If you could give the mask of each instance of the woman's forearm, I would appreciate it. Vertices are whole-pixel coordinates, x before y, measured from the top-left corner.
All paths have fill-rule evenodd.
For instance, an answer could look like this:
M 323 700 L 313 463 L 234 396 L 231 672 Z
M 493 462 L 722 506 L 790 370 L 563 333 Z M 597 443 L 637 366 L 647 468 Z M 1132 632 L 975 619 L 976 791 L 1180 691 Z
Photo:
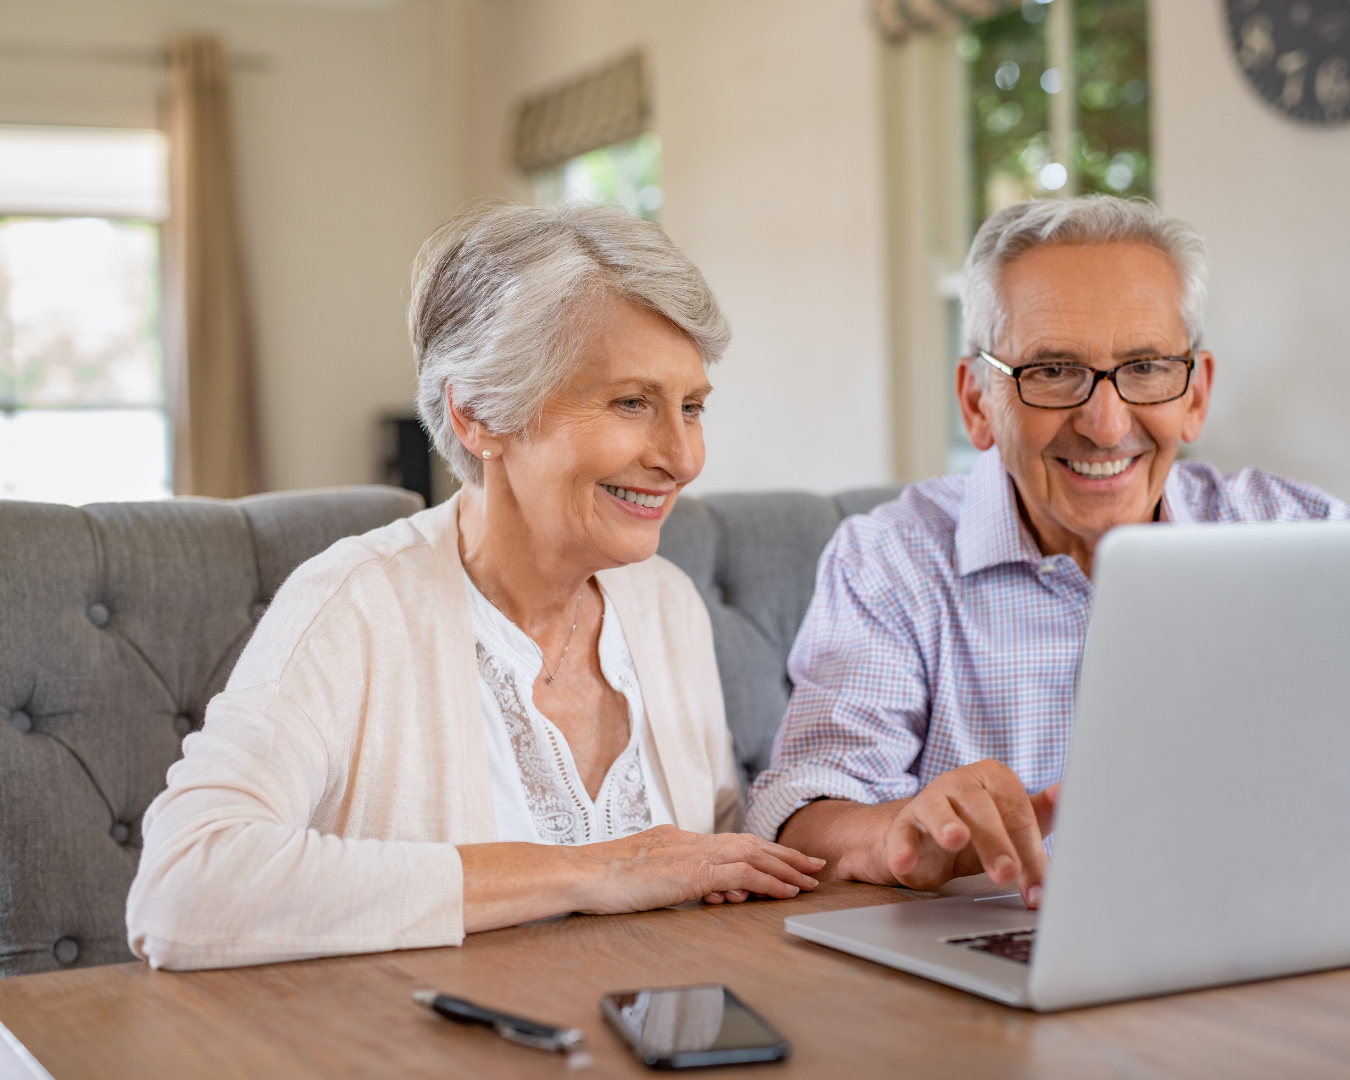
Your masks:
M 587 887 L 595 884 L 594 858 L 586 858 L 586 848 L 515 842 L 499 842 L 487 844 L 463 845 L 458 848 L 463 869 L 463 915 L 465 932 L 470 933 L 499 928 L 583 909 Z
M 127 899 L 127 927 L 132 950 L 156 967 L 183 970 L 267 963 L 328 955 L 459 944 L 465 932 L 459 919 L 460 861 L 454 849 L 446 844 L 346 839 L 262 817 L 259 809 L 226 790 L 192 790 L 174 793 L 155 808 L 138 872 Z
M 492 929 L 569 912 L 604 914 L 649 910 L 705 897 L 743 896 L 753 893 L 784 899 L 815 887 L 822 861 L 748 834 L 700 834 L 662 825 L 624 838 L 574 847 L 505 842 L 458 847 L 463 870 L 463 918 L 466 933 Z

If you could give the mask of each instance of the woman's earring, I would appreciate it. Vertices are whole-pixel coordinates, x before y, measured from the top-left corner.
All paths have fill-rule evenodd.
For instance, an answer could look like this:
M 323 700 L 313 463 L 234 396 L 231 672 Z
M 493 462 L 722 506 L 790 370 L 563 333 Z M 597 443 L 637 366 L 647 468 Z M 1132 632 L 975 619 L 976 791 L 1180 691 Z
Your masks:
M 484 450 L 481 457 L 485 460 L 488 460 L 491 456 L 491 450 Z

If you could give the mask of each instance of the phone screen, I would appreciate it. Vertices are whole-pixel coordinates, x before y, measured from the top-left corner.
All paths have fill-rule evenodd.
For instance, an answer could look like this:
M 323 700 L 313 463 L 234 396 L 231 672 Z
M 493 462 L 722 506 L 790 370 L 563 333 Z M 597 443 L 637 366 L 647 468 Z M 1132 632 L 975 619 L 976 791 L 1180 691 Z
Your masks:
M 721 984 L 644 990 L 607 995 L 601 1001 L 602 1011 L 642 1061 L 654 1067 L 677 1068 L 776 1060 L 787 1056 L 790 1048 L 780 1035 Z

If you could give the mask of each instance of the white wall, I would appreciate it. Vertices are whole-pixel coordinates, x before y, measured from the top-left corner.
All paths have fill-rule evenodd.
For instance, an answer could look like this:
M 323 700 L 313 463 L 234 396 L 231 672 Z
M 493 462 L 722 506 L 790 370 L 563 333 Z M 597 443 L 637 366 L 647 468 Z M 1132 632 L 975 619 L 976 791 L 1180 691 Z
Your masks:
M 415 384 L 404 320 L 406 274 L 421 240 L 463 199 L 453 117 L 464 110 L 456 71 L 440 59 L 454 50 L 455 23 L 436 0 L 418 0 L 386 6 L 216 2 L 205 0 L 4 0 L 0 5 L 0 41 L 80 49 L 97 46 L 160 48 L 171 33 L 189 30 L 218 32 L 232 50 L 264 57 L 267 70 L 239 72 L 235 78 L 237 152 L 247 259 L 258 337 L 265 460 L 271 487 L 286 488 L 367 482 L 375 477 L 374 418 L 386 409 L 407 410 Z M 0 63 L 0 122 L 154 126 L 163 73 L 151 67 L 75 60 L 5 58 Z
M 328 4 L 205 0 L 2 0 L 0 44 L 158 47 L 172 31 L 213 29 L 235 49 L 267 58 L 268 69 L 236 76 L 239 169 L 260 350 L 265 447 L 273 487 L 363 482 L 373 477 L 373 418 L 408 403 L 414 384 L 402 317 L 407 269 L 421 239 L 466 198 L 486 193 L 529 194 L 507 160 L 511 105 L 519 96 L 639 44 L 647 48 L 654 74 L 655 127 L 666 145 L 664 224 L 706 273 L 729 313 L 737 337 L 715 375 L 703 490 L 800 486 L 824 491 L 888 479 L 891 456 L 878 46 L 859 0 L 334 0 Z M 1227 469 L 1253 463 L 1309 480 L 1350 498 L 1350 306 L 1343 298 L 1350 275 L 1350 128 L 1315 130 L 1283 120 L 1256 98 L 1229 57 L 1219 0 L 1153 0 L 1155 154 L 1162 205 L 1197 222 L 1210 242 L 1213 264 L 1209 342 L 1220 359 L 1213 413 L 1198 450 Z M 148 67 L 7 57 L 0 64 L 0 122 L 154 125 L 163 74 Z
M 1211 416 L 1196 451 L 1227 470 L 1253 464 L 1320 485 L 1343 498 L 1350 498 L 1350 164 L 1350 125 L 1318 129 L 1282 118 L 1249 88 L 1229 50 L 1222 3 L 1217 0 L 1153 0 L 1150 13 L 1154 72 L 1154 140 L 1160 200 L 1166 211 L 1196 222 L 1208 241 L 1212 265 L 1208 344 L 1217 356 L 1217 376 Z
M 736 337 L 718 370 L 707 422 L 709 457 L 701 489 L 800 487 L 831 490 L 887 480 L 890 456 L 877 44 L 862 3 L 851 0 L 283 0 L 2 0 L 0 44 L 159 47 L 173 31 L 208 30 L 221 34 L 232 50 L 266 57 L 267 70 L 236 75 L 236 131 L 248 261 L 258 334 L 265 452 L 270 486 L 281 488 L 364 482 L 374 475 L 373 418 L 385 409 L 405 407 L 414 389 L 403 319 L 407 270 L 420 241 L 464 200 L 491 193 L 530 197 L 507 158 L 511 109 L 520 94 L 573 75 L 638 43 L 647 49 L 654 75 L 655 126 L 665 144 L 665 226 L 705 272 L 731 318 Z M 0 122 L 154 126 L 163 73 L 152 68 L 81 61 L 6 58 L 0 65 Z
M 862 2 L 846 0 L 469 0 L 473 33 L 471 190 L 529 196 L 507 160 L 511 107 L 520 95 L 564 79 L 638 44 L 647 50 L 654 78 L 654 123 L 664 143 L 664 227 L 704 272 L 727 312 L 736 335 L 728 355 L 711 375 L 715 387 L 706 421 L 709 460 L 696 490 L 799 487 L 827 491 L 887 481 L 890 458 L 878 45 Z

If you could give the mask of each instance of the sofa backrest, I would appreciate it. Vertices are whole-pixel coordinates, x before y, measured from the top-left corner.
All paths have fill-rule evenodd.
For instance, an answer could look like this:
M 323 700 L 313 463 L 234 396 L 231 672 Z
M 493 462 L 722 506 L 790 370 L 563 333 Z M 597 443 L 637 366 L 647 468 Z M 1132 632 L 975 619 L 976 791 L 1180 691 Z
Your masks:
M 768 764 L 773 742 L 792 688 L 787 675 L 787 658 L 814 591 L 817 561 L 844 517 L 865 512 L 899 495 L 901 487 L 889 486 L 822 496 L 799 492 L 724 494 L 680 498 L 663 527 L 659 553 L 679 565 L 693 580 L 709 609 L 728 719 L 743 777 L 747 783 Z
M 220 690 L 276 589 L 296 566 L 344 536 L 365 532 L 420 509 L 421 497 L 387 486 L 259 496 L 235 501 L 196 500 L 68 506 L 0 501 L 0 976 L 128 960 L 124 904 L 140 855 L 140 817 L 158 792 L 187 732 L 200 725 L 206 703 Z
M 0 976 L 130 960 L 124 921 L 125 899 L 139 860 L 141 818 L 179 754 L 182 737 L 201 724 L 207 701 L 220 690 L 276 590 L 295 567 L 342 537 L 368 531 L 420 509 L 420 497 L 385 486 L 258 496 L 235 501 L 187 500 L 74 507 L 0 501 Z M 690 574 L 709 607 L 728 715 L 745 778 L 763 769 L 788 698 L 786 657 L 812 594 L 817 557 L 843 517 L 895 496 L 897 488 L 822 497 L 798 493 L 725 495 L 680 499 L 663 529 L 660 551 Z

